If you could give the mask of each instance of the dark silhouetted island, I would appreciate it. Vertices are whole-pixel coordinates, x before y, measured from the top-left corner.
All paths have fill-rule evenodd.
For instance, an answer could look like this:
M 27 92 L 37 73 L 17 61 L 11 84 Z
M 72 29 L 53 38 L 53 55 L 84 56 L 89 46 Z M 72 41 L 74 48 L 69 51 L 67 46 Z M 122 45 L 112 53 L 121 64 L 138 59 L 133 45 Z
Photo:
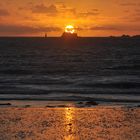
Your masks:
M 77 33 L 72 33 L 64 32 L 61 37 L 64 38 L 77 38 L 78 37 Z

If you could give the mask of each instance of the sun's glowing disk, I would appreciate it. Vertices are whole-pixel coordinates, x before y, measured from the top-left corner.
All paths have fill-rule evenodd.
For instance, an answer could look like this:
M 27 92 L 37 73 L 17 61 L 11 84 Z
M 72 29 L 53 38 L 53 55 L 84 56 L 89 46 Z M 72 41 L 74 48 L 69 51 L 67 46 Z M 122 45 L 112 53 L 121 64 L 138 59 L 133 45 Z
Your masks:
M 74 27 L 71 25 L 67 25 L 65 28 L 65 32 L 73 34 L 75 31 Z

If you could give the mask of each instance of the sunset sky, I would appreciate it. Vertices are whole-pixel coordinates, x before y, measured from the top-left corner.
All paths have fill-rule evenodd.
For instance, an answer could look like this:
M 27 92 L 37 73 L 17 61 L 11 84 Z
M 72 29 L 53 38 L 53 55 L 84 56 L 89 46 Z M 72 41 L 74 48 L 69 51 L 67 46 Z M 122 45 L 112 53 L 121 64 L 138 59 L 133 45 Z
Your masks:
M 140 34 L 140 0 L 82 0 L 0 0 L 0 36 L 43 36 L 46 31 L 49 36 L 60 36 L 64 32 L 65 26 L 69 24 L 73 25 L 76 29 L 79 36 L 108 36 L 112 35 L 116 36 L 124 34 L 134 35 L 136 34 Z

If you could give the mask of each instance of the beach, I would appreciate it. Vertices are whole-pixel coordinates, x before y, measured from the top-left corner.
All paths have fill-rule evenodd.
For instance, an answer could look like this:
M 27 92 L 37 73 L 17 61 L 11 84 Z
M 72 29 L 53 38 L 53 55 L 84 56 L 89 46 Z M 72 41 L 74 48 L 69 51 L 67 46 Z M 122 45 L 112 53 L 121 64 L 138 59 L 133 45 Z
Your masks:
M 58 140 L 94 140 L 92 139 L 99 140 L 140 140 L 140 111 L 139 107 L 119 106 L 97 106 L 89 108 L 90 107 L 73 107 L 75 106 L 69 107 L 46 107 L 48 106 L 40 107 L 33 107 L 31 106 L 17 107 L 4 106 L 0 108 L 0 140 Z

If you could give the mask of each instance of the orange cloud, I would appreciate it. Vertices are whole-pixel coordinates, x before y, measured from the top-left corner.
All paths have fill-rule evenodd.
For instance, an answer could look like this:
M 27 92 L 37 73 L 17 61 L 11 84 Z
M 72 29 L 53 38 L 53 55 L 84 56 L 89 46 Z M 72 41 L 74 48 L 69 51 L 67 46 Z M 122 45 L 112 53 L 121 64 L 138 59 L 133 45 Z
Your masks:
M 136 6 L 140 4 L 140 3 L 132 2 L 124 2 L 119 5 L 124 6 Z
M 83 17 L 96 16 L 100 14 L 98 11 L 93 12 L 95 11 L 87 11 L 89 12 L 78 13 L 78 16 Z
M 40 5 L 36 5 L 32 7 L 32 12 L 35 13 L 48 14 L 56 14 L 58 12 L 56 6 L 52 4 L 53 5 L 47 6 L 43 4 L 38 4 Z
M 9 16 L 11 14 L 5 9 L 0 9 L 0 16 Z

